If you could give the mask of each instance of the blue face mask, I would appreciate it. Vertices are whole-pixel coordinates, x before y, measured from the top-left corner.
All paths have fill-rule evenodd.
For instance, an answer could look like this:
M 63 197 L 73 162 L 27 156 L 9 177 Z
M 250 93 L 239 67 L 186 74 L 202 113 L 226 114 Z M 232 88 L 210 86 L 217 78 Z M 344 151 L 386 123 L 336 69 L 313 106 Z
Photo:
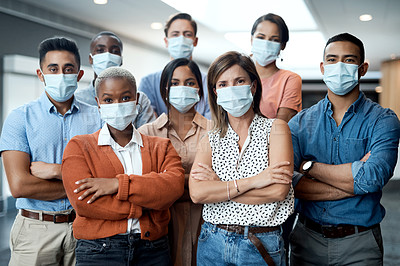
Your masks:
M 169 103 L 176 109 L 181 113 L 185 113 L 189 111 L 200 99 L 199 94 L 199 90 L 200 89 L 191 87 L 185 86 L 172 86 L 174 87 L 170 87 L 169 98 Z
M 182 58 L 186 58 L 189 59 L 192 55 L 193 48 L 194 48 L 192 39 L 186 38 L 182 35 L 181 36 L 172 38 L 168 38 L 168 50 L 170 54 L 170 56 L 174 59 Z
M 235 117 L 239 117 L 245 114 L 250 108 L 252 104 L 253 100 L 253 96 L 251 92 L 251 85 L 243 85 L 241 86 L 237 86 L 227 87 L 221 88 L 216 90 L 217 94 L 217 104 L 221 106 L 224 110 L 230 114 Z
M 280 43 L 256 38 L 253 38 L 252 50 L 250 51 L 252 52 L 255 59 L 259 65 L 264 66 L 268 65 L 276 60 L 281 49 L 281 45 Z
M 77 80 L 78 74 L 46 74 L 46 75 L 42 73 L 45 83 L 45 90 L 51 98 L 57 102 L 65 102 L 70 99 L 73 95 L 77 88 Z
M 334 94 L 339 95 L 345 95 L 351 91 L 358 83 L 358 70 L 359 66 L 354 64 L 350 64 L 339 62 L 335 64 L 330 64 L 324 65 L 324 71 L 323 80 L 327 86 Z
M 112 127 L 120 131 L 125 129 L 135 120 L 138 113 L 137 110 L 135 101 L 130 101 L 128 102 L 108 104 L 100 104 L 100 109 L 99 109 L 102 120 Z
M 97 76 L 100 75 L 101 72 L 110 67 L 119 66 L 121 65 L 122 61 L 122 57 L 118 55 L 112 54 L 108 52 L 104 52 L 106 53 L 102 53 L 94 55 L 89 54 L 92 57 L 93 61 L 92 67 Z

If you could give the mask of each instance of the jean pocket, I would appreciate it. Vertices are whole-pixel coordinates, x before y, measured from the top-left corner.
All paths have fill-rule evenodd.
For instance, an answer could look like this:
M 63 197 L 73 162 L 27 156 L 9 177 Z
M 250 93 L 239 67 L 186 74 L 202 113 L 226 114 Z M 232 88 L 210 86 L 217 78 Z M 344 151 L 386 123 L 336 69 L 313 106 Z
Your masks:
M 283 248 L 283 241 L 282 237 L 278 234 L 272 233 L 263 233 L 259 234 L 254 235 L 260 240 L 264 247 L 268 252 L 271 256 L 275 254 L 277 254 L 281 253 L 281 249 Z M 254 248 L 256 249 L 255 245 Z
M 199 243 L 200 242 L 203 242 L 207 240 L 210 234 L 210 230 L 209 229 L 204 227 L 204 225 L 203 223 L 200 234 L 198 238 Z
M 168 249 L 169 245 L 168 237 L 164 236 L 166 237 L 163 237 L 157 240 L 151 241 L 150 247 L 154 249 Z
M 103 243 L 97 240 L 89 240 L 79 239 L 78 241 L 77 239 L 76 249 L 77 250 L 75 250 L 77 254 L 87 254 L 85 255 L 93 254 L 97 254 L 104 253 L 107 245 L 106 244 L 105 242 Z

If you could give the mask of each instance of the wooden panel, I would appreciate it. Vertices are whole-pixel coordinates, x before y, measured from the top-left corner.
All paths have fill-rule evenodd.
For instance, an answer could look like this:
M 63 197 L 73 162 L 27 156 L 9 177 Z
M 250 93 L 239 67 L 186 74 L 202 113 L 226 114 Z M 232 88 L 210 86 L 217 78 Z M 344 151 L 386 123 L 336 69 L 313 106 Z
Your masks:
M 382 78 L 381 80 L 382 92 L 380 96 L 380 102 L 381 106 L 392 109 L 396 113 L 399 118 L 400 116 L 400 59 L 383 62 L 381 66 Z

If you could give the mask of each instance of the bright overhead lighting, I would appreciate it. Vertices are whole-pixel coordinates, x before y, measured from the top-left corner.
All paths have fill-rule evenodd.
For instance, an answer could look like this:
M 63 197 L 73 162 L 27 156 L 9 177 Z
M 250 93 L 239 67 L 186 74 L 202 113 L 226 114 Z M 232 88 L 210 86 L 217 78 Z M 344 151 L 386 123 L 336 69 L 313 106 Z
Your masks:
M 94 3 L 99 5 L 103 5 L 108 3 L 108 0 L 94 0 Z
M 185 12 L 191 14 L 196 21 L 201 23 L 218 32 L 242 32 L 246 31 L 250 32 L 253 24 L 257 18 L 268 13 L 274 13 L 279 15 L 284 19 L 290 30 L 298 30 L 303 31 L 316 30 L 317 26 L 315 22 L 303 0 L 288 0 L 284 1 L 268 0 L 246 0 L 246 4 L 243 4 L 243 0 L 223 0 L 215 1 L 205 0 L 199 1 L 177 0 L 162 0 L 163 2 L 181 12 Z
M 359 17 L 360 21 L 367 22 L 367 21 L 371 21 L 373 17 L 371 16 L 373 15 L 368 14 L 364 14 Z
M 163 28 L 163 24 L 159 22 L 154 22 L 152 23 L 151 23 L 150 27 L 152 28 L 150 29 L 157 30 L 158 30 Z
M 376 93 L 382 93 L 383 89 L 383 87 L 381 86 L 377 86 L 375 89 Z

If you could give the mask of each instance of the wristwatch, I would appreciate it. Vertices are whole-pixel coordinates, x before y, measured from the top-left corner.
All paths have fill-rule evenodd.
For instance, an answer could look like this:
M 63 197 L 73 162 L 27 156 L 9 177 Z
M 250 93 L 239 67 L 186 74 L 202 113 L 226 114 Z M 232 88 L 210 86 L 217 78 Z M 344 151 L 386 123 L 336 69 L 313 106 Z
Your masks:
M 306 174 L 310 171 L 314 164 L 314 161 L 308 161 L 304 163 L 302 167 L 302 170 L 304 174 Z

